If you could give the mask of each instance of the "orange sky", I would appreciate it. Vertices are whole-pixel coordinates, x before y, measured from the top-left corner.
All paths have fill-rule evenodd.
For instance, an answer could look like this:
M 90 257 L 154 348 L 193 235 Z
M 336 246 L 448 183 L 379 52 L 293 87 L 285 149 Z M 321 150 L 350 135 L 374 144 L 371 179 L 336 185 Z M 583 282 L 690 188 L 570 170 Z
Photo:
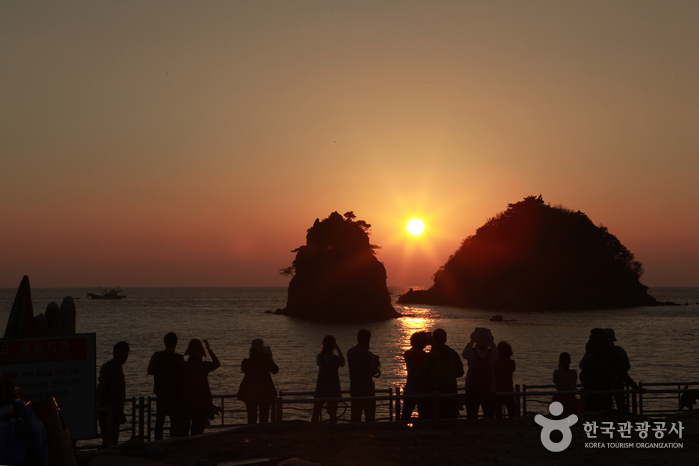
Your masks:
M 699 286 L 699 156 L 699 27 L 699 3 L 619 1 L 564 2 L 374 1 L 339 2 L 63 1 L 0 2 L 0 218 L 0 287 L 16 287 L 25 273 L 36 287 L 86 286 L 208 286 L 287 285 L 277 270 L 288 266 L 314 220 L 350 210 L 372 225 L 372 242 L 383 247 L 377 254 L 387 267 L 389 285 L 429 285 L 434 272 L 469 234 L 499 211 L 529 195 L 587 213 L 594 222 L 608 227 L 645 265 L 644 283 L 651 286 Z M 408 237 L 404 224 L 414 216 L 424 218 L 428 228 L 420 238 Z

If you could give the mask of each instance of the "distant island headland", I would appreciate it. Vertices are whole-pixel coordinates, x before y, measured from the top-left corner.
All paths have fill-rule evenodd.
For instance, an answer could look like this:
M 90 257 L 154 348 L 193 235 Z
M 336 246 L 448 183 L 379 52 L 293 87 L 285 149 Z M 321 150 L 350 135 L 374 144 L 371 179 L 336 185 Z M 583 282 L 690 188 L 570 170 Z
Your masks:
M 464 240 L 459 248 L 433 276 L 433 285 L 427 290 L 410 290 L 398 299 L 397 303 L 440 305 L 470 308 L 513 310 L 570 310 L 618 308 L 675 304 L 659 302 L 647 293 L 648 287 L 641 284 L 639 280 L 643 272 L 642 264 L 634 259 L 634 255 L 604 226 L 597 226 L 583 212 L 546 204 L 541 196 L 530 196 L 519 202 L 508 205 L 507 209 L 489 220 L 472 235 Z
M 307 231 L 306 244 L 294 250 L 296 256 L 291 266 L 280 271 L 284 275 L 292 276 L 288 289 L 287 306 L 275 313 L 303 319 L 339 322 L 365 322 L 380 321 L 400 317 L 393 307 L 386 283 L 387 278 L 385 266 L 374 255 L 378 246 L 370 244 L 368 232 L 371 225 L 362 220 L 357 220 L 353 212 L 347 212 L 343 216 L 335 211 L 323 220 L 316 219 L 312 227 Z

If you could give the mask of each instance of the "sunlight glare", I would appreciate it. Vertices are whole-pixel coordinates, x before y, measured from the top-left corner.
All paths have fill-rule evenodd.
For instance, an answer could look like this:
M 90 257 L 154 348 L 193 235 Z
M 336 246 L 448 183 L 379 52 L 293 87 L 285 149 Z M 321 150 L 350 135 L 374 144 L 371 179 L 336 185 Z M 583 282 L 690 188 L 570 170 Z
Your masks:
M 425 227 L 424 223 L 421 219 L 414 218 L 409 221 L 407 225 L 407 229 L 409 233 L 415 236 L 419 235 L 424 232 Z

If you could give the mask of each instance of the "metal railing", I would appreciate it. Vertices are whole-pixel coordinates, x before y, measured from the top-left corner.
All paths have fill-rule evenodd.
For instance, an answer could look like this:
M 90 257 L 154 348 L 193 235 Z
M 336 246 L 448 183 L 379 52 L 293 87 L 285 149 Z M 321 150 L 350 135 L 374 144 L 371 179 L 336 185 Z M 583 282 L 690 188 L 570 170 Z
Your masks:
M 515 385 L 515 392 L 502 392 L 495 395 L 515 397 L 515 415 L 525 415 L 529 413 L 545 412 L 544 406 L 550 404 L 553 395 L 574 394 L 579 396 L 584 410 L 586 398 L 589 394 L 614 394 L 623 393 L 626 397 L 626 403 L 630 413 L 647 416 L 665 416 L 682 411 L 682 394 L 689 393 L 699 398 L 699 382 L 639 383 L 640 391 L 630 389 L 595 392 L 585 391 L 579 384 L 575 391 L 556 391 L 554 385 Z M 407 395 L 402 392 L 400 387 L 377 390 L 375 396 L 363 397 L 313 398 L 313 392 L 280 392 L 271 407 L 271 422 L 280 422 L 290 419 L 310 419 L 314 404 L 320 402 L 335 402 L 339 403 L 337 420 L 341 422 L 350 422 L 345 416 L 353 400 L 375 400 L 377 409 L 375 421 L 395 422 L 401 419 L 401 404 L 408 399 L 431 399 L 431 419 L 440 419 L 441 400 L 447 397 L 457 397 L 463 402 L 464 392 L 463 388 L 456 393 L 441 393 L 437 392 L 419 395 Z M 155 411 L 154 406 L 155 397 L 131 397 L 131 421 L 121 427 L 121 432 L 131 432 L 131 441 L 146 442 L 153 440 Z M 213 395 L 214 404 L 221 409 L 219 422 L 213 422 L 206 429 L 230 428 L 247 424 L 247 412 L 242 403 L 237 400 L 235 394 Z M 533 402 L 542 407 L 542 410 L 531 409 Z M 169 431 L 169 423 L 165 424 L 165 431 Z M 343 390 L 342 395 L 350 393 Z

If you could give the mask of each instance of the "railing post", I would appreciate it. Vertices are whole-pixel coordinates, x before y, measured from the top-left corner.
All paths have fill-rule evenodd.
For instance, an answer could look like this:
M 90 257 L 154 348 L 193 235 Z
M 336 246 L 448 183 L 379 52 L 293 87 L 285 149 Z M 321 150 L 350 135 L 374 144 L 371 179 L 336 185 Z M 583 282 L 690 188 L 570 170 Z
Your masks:
M 643 387 L 643 383 L 641 382 L 638 383 L 640 389 L 639 392 L 638 396 L 639 400 L 639 415 L 643 415 L 643 393 L 642 389 Z
M 276 400 L 276 405 L 277 413 L 276 422 L 282 422 L 283 418 L 283 398 L 282 396 L 278 396 Z
M 388 391 L 389 399 L 389 422 L 393 422 L 393 388 L 389 387 Z
M 139 399 L 139 433 L 138 442 L 142 443 L 145 437 L 144 433 L 145 423 L 145 400 L 142 395 Z
M 134 439 L 136 438 L 136 431 L 137 433 L 136 426 L 137 419 L 136 402 L 136 397 L 132 397 L 131 401 L 132 405 L 132 409 L 131 430 L 132 431 L 131 438 Z
M 522 414 L 523 416 L 526 415 L 527 404 L 526 397 L 526 384 L 523 384 L 522 387 L 522 393 L 523 391 L 522 398 Z
M 150 442 L 151 440 L 151 436 L 152 414 L 152 397 L 148 395 L 147 400 L 147 426 L 146 431 L 147 441 Z
M 440 417 L 440 392 L 436 391 L 434 392 L 433 393 L 433 420 L 438 420 Z
M 396 421 L 400 420 L 402 411 L 401 410 L 401 390 L 400 385 L 396 387 L 395 409 L 396 417 Z
M 633 393 L 631 393 L 631 398 L 632 412 L 633 414 L 637 414 L 637 395 L 638 395 L 636 391 L 633 391 Z
M 515 392 L 519 393 L 515 396 L 515 415 L 518 416 L 520 415 L 521 401 L 521 395 L 519 394 L 520 390 L 520 385 L 516 383 L 515 388 Z
M 220 398 L 221 402 L 221 425 L 224 426 L 225 424 L 225 397 L 223 396 Z

